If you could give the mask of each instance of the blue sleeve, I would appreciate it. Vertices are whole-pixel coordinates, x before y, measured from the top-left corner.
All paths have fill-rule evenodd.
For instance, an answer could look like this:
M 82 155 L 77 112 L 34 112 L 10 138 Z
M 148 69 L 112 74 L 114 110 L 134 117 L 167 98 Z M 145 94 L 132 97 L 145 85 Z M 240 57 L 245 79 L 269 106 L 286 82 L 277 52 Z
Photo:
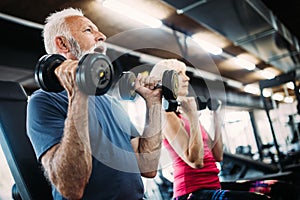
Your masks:
M 130 139 L 132 139 L 136 137 L 140 137 L 140 134 L 133 123 L 132 122 L 127 112 L 122 105 L 117 99 L 113 98 L 112 105 L 112 109 L 113 107 L 114 112 L 118 114 L 118 117 L 116 117 L 120 119 L 117 120 L 120 125 L 123 126 L 123 130 L 126 130 L 127 134 L 131 135 L 130 136 Z M 127 128 L 126 126 L 127 124 Z
M 42 155 L 49 149 L 56 144 L 59 143 L 63 135 L 64 122 L 66 117 L 66 114 L 65 110 L 67 105 L 63 105 L 59 100 L 51 95 L 44 92 L 38 92 L 32 95 L 28 103 L 27 112 L 27 133 L 30 139 L 32 144 L 38 160 L 40 161 Z

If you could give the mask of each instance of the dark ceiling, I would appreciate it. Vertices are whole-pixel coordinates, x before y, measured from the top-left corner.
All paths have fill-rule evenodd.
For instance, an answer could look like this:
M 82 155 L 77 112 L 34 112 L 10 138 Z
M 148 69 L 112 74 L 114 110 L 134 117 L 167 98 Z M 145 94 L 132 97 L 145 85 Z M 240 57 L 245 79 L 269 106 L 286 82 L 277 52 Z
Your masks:
M 300 39 L 300 1 L 294 0 L 284 0 L 286 1 L 278 0 L 262 0 L 268 8 L 270 8 L 272 11 L 292 33 Z
M 205 1 L 187 0 L 183 1 L 179 0 L 118 0 L 143 12 L 152 14 L 161 19 L 168 30 L 160 29 L 150 29 L 141 24 L 122 16 L 102 7 L 98 0 L 72 0 L 68 1 L 52 0 L 45 1 L 41 0 L 26 0 L 22 1 L 12 0 L 1 0 L 0 5 L 0 25 L 1 29 L 0 48 L 0 80 L 10 80 L 19 82 L 30 92 L 37 88 L 34 78 L 35 63 L 45 52 L 43 46 L 41 34 L 41 27 L 45 18 L 50 12 L 71 6 L 81 8 L 88 17 L 99 27 L 102 32 L 108 36 L 108 41 L 115 51 L 123 51 L 130 54 L 132 49 L 140 53 L 130 58 L 123 59 L 124 62 L 130 60 L 137 60 L 140 54 L 146 54 L 162 58 L 174 57 L 183 60 L 200 71 L 216 74 L 224 81 L 237 81 L 241 86 L 231 87 L 225 82 L 226 92 L 233 89 L 241 93 L 241 87 L 248 84 L 257 83 L 264 78 L 259 75 L 259 71 L 268 68 L 272 68 L 276 75 L 298 68 L 298 49 L 292 40 L 292 44 L 280 46 L 274 38 L 279 35 L 280 41 L 285 40 L 286 35 L 279 31 L 273 29 L 272 25 L 264 18 L 267 10 L 261 9 L 260 2 L 264 3 L 291 33 L 293 37 L 300 38 L 300 2 L 295 1 L 261 0 L 209 0 Z M 222 47 L 225 53 L 220 56 L 210 56 L 192 42 L 188 41 L 186 37 L 195 34 L 200 34 L 200 37 L 214 42 Z M 231 61 L 232 57 L 242 54 L 246 58 L 256 63 L 257 69 L 253 71 L 249 71 L 239 68 Z M 204 2 L 182 15 L 177 14 L 176 10 L 198 2 Z M 292 38 L 287 34 L 287 39 Z M 19 19 L 25 19 L 25 23 Z M 28 21 L 35 24 L 27 24 Z M 267 36 L 261 34 L 267 33 Z M 129 70 L 130 66 L 125 68 Z

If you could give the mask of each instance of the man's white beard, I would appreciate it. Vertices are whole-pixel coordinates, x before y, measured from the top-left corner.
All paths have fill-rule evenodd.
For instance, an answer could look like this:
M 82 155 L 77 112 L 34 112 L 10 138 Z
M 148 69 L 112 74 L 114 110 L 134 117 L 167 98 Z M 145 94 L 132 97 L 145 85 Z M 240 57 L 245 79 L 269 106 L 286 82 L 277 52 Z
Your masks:
M 95 52 L 99 53 L 106 54 L 107 47 L 105 43 L 101 41 L 100 41 L 91 48 L 89 50 L 83 51 L 82 51 L 78 42 L 72 38 L 71 40 L 70 38 L 71 49 L 71 53 L 79 60 L 85 55 L 91 53 L 95 53 Z
M 99 53 L 106 55 L 107 47 L 106 43 L 101 41 L 99 42 L 93 47 L 93 51 Z

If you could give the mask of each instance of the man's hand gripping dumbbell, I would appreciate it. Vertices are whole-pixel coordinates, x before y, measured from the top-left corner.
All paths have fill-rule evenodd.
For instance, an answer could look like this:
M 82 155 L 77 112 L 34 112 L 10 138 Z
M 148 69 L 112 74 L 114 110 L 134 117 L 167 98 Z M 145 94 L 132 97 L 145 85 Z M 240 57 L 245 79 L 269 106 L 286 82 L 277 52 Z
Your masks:
M 178 91 L 178 74 L 173 70 L 168 70 L 164 72 L 162 80 L 154 87 L 157 88 L 162 88 L 162 96 L 166 99 L 174 99 L 174 101 L 177 97 Z M 128 71 L 123 73 L 119 81 L 119 89 L 120 97 L 124 100 L 131 100 L 135 99 L 136 95 L 136 92 L 134 87 L 134 83 L 136 79 L 136 75 L 132 72 Z

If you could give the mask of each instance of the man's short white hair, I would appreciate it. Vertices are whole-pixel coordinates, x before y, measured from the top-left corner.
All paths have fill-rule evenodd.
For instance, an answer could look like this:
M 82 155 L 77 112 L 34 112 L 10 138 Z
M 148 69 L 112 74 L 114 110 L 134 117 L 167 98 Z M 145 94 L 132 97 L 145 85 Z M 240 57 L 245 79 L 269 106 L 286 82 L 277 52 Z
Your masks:
M 150 76 L 155 76 L 161 78 L 162 78 L 164 71 L 169 70 L 173 70 L 177 71 L 182 70 L 186 70 L 186 64 L 176 59 L 164 59 L 155 64 L 150 73 Z
M 66 18 L 72 16 L 84 16 L 83 12 L 80 9 L 68 8 L 51 14 L 46 18 L 45 25 L 43 31 L 44 43 L 46 52 L 49 54 L 53 54 L 57 53 L 56 47 L 55 44 L 55 37 L 60 36 L 64 36 L 68 39 L 72 38 L 72 36 L 69 29 L 66 24 L 65 21 Z

